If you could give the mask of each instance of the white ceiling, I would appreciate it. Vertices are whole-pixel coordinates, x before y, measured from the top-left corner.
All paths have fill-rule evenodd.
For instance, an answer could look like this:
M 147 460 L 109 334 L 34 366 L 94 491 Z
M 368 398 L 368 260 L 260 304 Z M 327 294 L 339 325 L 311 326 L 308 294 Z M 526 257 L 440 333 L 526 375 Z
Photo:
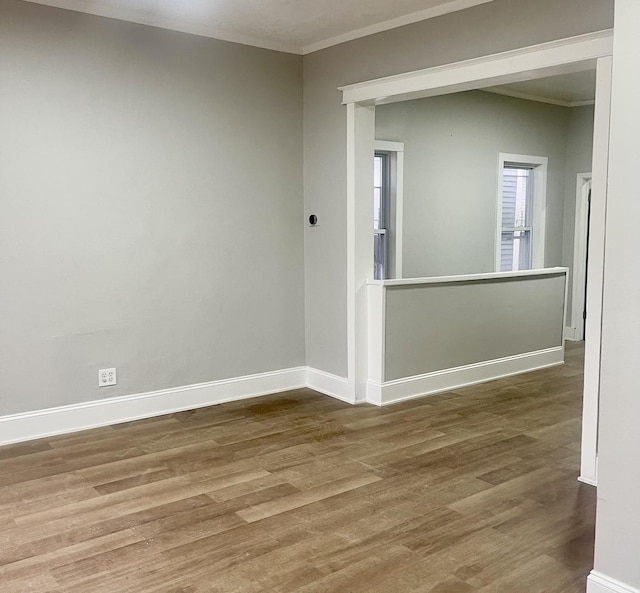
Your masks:
M 304 54 L 374 33 L 492 1 L 488 0 L 28 0 L 41 4 L 220 39 L 293 53 Z
M 490 92 L 527 99 L 570 107 L 590 104 L 595 102 L 596 70 L 587 70 L 562 75 L 543 78 L 483 89 Z

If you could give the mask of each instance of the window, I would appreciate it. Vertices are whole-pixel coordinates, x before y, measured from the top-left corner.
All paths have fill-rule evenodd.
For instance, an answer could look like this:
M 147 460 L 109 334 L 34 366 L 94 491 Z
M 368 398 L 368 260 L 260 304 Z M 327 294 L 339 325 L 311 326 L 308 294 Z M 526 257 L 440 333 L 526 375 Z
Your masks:
M 402 278 L 402 252 L 403 180 L 404 144 L 399 142 L 376 140 L 374 160 L 373 217 L 374 261 L 374 279 Z
M 389 214 L 389 197 L 390 193 L 389 180 L 389 155 L 385 153 L 376 153 L 374 159 L 374 279 L 383 279 L 388 278 L 388 237 L 387 237 Z
M 503 169 L 502 188 L 502 221 L 501 244 L 501 271 L 507 271 L 526 270 L 531 268 L 531 234 L 532 230 L 531 221 L 531 209 L 533 180 L 532 169 L 513 165 L 506 165 Z
M 498 230 L 496 256 L 496 271 L 518 271 L 544 267 L 544 249 L 547 158 L 521 155 L 512 155 L 500 154 L 500 181 L 498 211 Z

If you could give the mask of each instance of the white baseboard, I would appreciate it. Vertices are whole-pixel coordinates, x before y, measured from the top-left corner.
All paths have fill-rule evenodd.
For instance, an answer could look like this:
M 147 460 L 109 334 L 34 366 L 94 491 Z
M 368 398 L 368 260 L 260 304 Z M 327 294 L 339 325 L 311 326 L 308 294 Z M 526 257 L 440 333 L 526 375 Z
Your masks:
M 635 588 L 607 576 L 595 570 L 592 571 L 587 580 L 587 593 L 640 593 L 640 589 Z
M 596 453 L 595 463 L 592 468 L 590 463 L 583 464 L 583 467 L 581 467 L 581 473 L 579 477 L 578 476 L 578 481 L 592 486 L 597 487 L 598 475 L 598 465 L 599 459 Z
M 367 401 L 379 406 L 460 388 L 466 386 L 561 364 L 564 362 L 564 348 L 560 346 L 554 348 L 463 366 L 411 377 L 390 381 L 380 384 L 369 382 L 367 386 Z
M 592 486 L 597 487 L 597 480 L 594 478 L 583 476 L 582 475 L 578 477 L 578 481 L 585 484 Z
M 352 404 L 356 403 L 354 399 L 348 395 L 348 382 L 346 378 L 341 377 L 309 367 L 306 368 L 306 381 L 307 387 L 314 390 L 342 401 Z
M 579 341 L 580 339 L 577 335 L 577 328 L 573 327 L 569 327 L 567 326 L 564 330 L 564 339 L 570 341 Z
M 188 410 L 299 388 L 306 387 L 350 404 L 357 402 L 349 396 L 347 379 L 308 366 L 288 369 L 138 394 L 117 397 L 0 417 L 0 445 L 20 442 Z M 388 382 L 380 385 L 368 383 L 367 402 L 382 405 L 419 397 L 562 363 L 564 349 L 561 347 Z
M 307 378 L 306 366 L 251 375 L 163 390 L 119 397 L 0 417 L 0 445 L 25 441 L 156 416 L 264 395 L 272 393 L 305 387 Z

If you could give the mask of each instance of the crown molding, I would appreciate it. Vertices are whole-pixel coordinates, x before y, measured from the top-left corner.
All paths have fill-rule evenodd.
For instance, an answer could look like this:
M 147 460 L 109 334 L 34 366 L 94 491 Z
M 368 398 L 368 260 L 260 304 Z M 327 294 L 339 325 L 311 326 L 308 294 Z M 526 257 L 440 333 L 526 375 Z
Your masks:
M 406 15 L 361 28 L 311 44 L 302 47 L 301 54 L 306 55 L 324 49 L 371 35 L 447 14 L 495 1 L 493 0 L 452 0 L 444 4 L 429 8 Z
M 124 7 L 108 5 L 95 2 L 89 3 L 83 0 L 24 0 L 29 2 L 61 9 L 153 27 L 183 33 L 270 50 L 300 55 L 303 53 L 301 48 L 269 39 L 222 30 L 199 22 L 165 17 L 159 14 L 144 14 Z
M 444 4 L 361 28 L 304 46 L 292 45 L 272 39 L 219 29 L 207 23 L 169 17 L 158 14 L 147 14 L 122 6 L 83 0 L 25 0 L 33 3 L 71 11 L 184 33 L 276 51 L 299 55 L 303 55 L 370 35 L 475 6 L 491 2 L 495 0 L 452 0 Z

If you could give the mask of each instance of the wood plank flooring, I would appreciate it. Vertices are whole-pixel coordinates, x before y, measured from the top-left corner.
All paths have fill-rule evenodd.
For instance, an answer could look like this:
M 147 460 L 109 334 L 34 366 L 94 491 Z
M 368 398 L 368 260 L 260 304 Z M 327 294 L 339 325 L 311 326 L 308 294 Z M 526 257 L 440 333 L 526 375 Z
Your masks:
M 578 483 L 583 348 L 569 344 L 566 365 L 380 409 L 368 406 L 351 407 L 308 389 L 0 448 L 0 592 L 5 593 L 378 593 L 582 593 L 592 562 L 595 489 Z

